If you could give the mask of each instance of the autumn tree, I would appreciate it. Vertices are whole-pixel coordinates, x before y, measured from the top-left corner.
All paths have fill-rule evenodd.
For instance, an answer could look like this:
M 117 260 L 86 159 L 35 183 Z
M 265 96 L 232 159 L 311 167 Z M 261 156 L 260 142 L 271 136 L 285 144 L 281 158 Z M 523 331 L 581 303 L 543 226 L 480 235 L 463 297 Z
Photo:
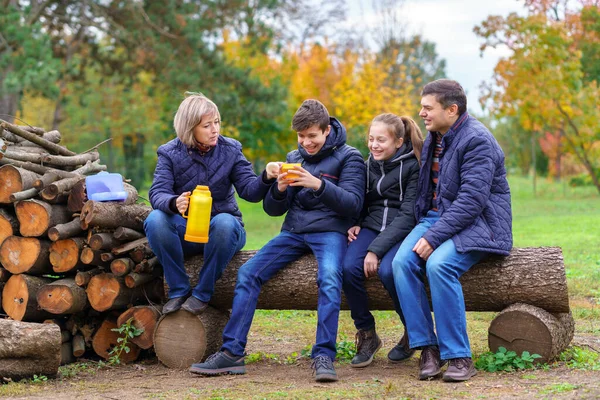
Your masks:
M 527 131 L 537 134 L 544 132 L 560 132 L 565 150 L 572 153 L 585 168 L 600 193 L 599 141 L 600 137 L 600 105 L 597 101 L 600 96 L 599 82 L 593 76 L 592 69 L 582 64 L 585 56 L 589 57 L 590 44 L 595 44 L 598 33 L 594 23 L 583 23 L 582 16 L 598 15 L 596 6 L 587 1 L 580 1 L 579 6 L 572 9 L 564 7 L 565 2 L 551 1 L 527 1 L 531 12 L 523 17 L 513 13 L 506 17 L 491 16 L 474 30 L 484 41 L 481 47 L 483 52 L 488 47 L 507 46 L 511 51 L 511 55 L 499 61 L 495 69 L 493 84 L 487 86 L 483 101 L 497 117 L 515 116 Z M 596 47 L 592 45 L 591 50 L 595 51 Z M 564 13 L 561 18 L 559 11 Z

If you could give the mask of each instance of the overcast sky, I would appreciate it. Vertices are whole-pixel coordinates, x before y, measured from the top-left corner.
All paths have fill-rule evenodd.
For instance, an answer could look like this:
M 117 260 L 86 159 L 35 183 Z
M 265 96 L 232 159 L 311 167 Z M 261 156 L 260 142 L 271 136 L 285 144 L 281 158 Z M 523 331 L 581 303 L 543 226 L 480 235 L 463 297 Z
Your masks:
M 506 16 L 511 12 L 524 13 L 523 0 L 406 0 L 398 13 L 402 21 L 408 21 L 408 33 L 421 33 L 425 39 L 436 43 L 437 54 L 447 62 L 446 70 L 448 78 L 458 80 L 467 91 L 468 101 L 468 108 L 477 112 L 481 111 L 478 100 L 480 92 L 479 86 L 482 81 L 490 81 L 496 64 L 499 58 L 508 54 L 507 51 L 487 49 L 482 59 L 479 49 L 481 41 L 473 32 L 473 27 L 478 25 L 490 15 L 499 15 Z M 349 19 L 351 24 L 359 24 L 368 26 L 377 23 L 377 17 L 371 9 L 369 0 L 348 0 L 349 8 Z

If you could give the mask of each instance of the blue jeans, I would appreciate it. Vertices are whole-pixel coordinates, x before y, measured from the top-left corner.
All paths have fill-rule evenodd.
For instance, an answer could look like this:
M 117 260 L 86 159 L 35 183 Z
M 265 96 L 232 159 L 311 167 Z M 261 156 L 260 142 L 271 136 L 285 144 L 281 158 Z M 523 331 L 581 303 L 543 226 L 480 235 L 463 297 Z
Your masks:
M 242 249 L 246 240 L 246 233 L 240 221 L 232 215 L 225 213 L 218 214 L 210 219 L 209 238 L 207 244 L 184 241 L 187 220 L 178 214 L 168 214 L 160 210 L 153 210 L 144 222 L 144 227 L 150 246 L 163 267 L 165 278 L 169 287 L 169 299 L 186 296 L 190 293 L 198 299 L 204 302 L 209 302 L 213 294 L 215 282 L 220 278 L 224 270 L 236 252 Z M 198 284 L 191 290 L 189 279 L 184 267 L 184 257 L 203 253 L 204 257 L 203 266 L 199 273 Z
M 224 329 L 222 350 L 227 350 L 235 356 L 244 356 L 247 337 L 253 318 L 262 284 L 269 280 L 280 270 L 310 251 L 314 254 L 318 264 L 317 284 L 318 292 L 316 344 L 312 347 L 312 356 L 325 355 L 335 361 L 336 351 L 336 342 L 341 295 L 342 272 L 341 265 L 347 245 L 346 235 L 336 232 L 326 232 L 299 234 L 283 231 L 270 241 L 239 269 L 230 319 Z
M 424 346 L 439 345 L 442 360 L 467 357 L 472 357 L 466 326 L 466 314 L 462 288 L 459 279 L 469 268 L 487 256 L 487 252 L 477 251 L 458 253 L 452 239 L 446 240 L 432 253 L 426 262 L 417 255 L 412 249 L 417 242 L 439 218 L 438 212 L 430 211 L 411 232 L 402 243 L 392 263 L 395 285 L 406 320 L 406 325 L 411 348 L 419 348 Z M 434 328 L 431 311 L 424 284 L 424 277 L 427 276 L 431 292 L 431 302 L 433 307 L 437 337 Z
M 373 240 L 378 236 L 379 232 L 366 228 L 362 228 L 359 233 L 356 239 L 349 244 L 343 263 L 343 289 L 351 311 L 351 316 L 354 321 L 356 329 L 361 330 L 369 330 L 375 328 L 375 320 L 369 309 L 367 292 L 364 285 L 365 281 L 364 268 L 364 259 L 368 251 L 367 249 Z M 393 301 L 394 307 L 404 325 L 404 320 L 393 279 L 392 261 L 400 246 L 398 242 L 384 255 L 380 262 L 378 273 L 379 278 Z

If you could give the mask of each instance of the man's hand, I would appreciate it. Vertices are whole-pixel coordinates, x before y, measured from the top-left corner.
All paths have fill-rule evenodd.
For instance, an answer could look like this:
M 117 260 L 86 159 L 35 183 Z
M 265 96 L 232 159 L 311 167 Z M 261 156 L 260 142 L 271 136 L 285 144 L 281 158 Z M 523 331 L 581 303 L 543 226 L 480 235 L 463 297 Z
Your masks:
M 420 238 L 418 242 L 415 245 L 412 250 L 417 253 L 418 256 L 424 260 L 427 260 L 432 253 L 433 252 L 433 248 L 432 247 L 426 239 L 422 238 Z
M 368 252 L 364 260 L 364 273 L 367 278 L 373 277 L 377 275 L 378 267 L 379 260 L 376 254 L 372 252 Z
M 181 194 L 176 200 L 176 207 L 179 212 L 179 213 L 183 215 L 187 209 L 189 204 L 189 197 L 192 193 L 188 191 Z
M 298 166 L 294 166 L 293 170 L 289 170 L 299 177 L 293 179 L 289 181 L 289 186 L 295 187 L 296 186 L 301 186 L 315 190 L 318 190 L 321 186 L 322 183 L 320 179 L 314 176 L 309 172 L 303 168 Z
M 267 179 L 273 179 L 277 178 L 280 173 L 280 169 L 282 162 L 269 162 L 266 166 L 265 170 L 266 170 Z
M 349 243 L 355 240 L 357 237 L 361 229 L 360 226 L 352 226 L 348 231 L 348 241 Z

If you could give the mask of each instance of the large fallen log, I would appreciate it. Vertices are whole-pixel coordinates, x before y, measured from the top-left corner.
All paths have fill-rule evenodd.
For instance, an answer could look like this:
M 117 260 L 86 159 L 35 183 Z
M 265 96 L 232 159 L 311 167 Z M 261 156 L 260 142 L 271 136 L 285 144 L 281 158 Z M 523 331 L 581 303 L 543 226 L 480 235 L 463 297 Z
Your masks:
M 467 311 L 500 311 L 515 303 L 524 303 L 536 306 L 552 313 L 564 313 L 569 312 L 567 285 L 562 253 L 560 248 L 552 247 L 540 248 L 514 248 L 508 257 L 492 257 L 470 269 L 461 279 Z M 306 255 L 282 270 L 262 287 L 258 302 L 258 309 L 295 309 L 316 310 L 318 294 L 316 283 L 317 263 L 312 255 Z M 241 265 L 254 255 L 256 251 L 243 251 L 236 254 L 224 272 L 222 278 L 217 282 L 211 304 L 218 308 L 227 309 L 231 307 L 237 272 Z M 377 277 L 366 282 L 370 308 L 376 310 L 393 310 L 393 303 Z M 203 261 L 201 255 L 186 260 L 184 265 L 194 287 Z M 344 298 L 341 309 L 349 309 Z
M 61 359 L 61 330 L 56 324 L 28 323 L 4 319 L 0 319 L 0 378 L 9 378 L 15 380 L 32 377 L 34 375 L 52 377 L 57 374 Z

